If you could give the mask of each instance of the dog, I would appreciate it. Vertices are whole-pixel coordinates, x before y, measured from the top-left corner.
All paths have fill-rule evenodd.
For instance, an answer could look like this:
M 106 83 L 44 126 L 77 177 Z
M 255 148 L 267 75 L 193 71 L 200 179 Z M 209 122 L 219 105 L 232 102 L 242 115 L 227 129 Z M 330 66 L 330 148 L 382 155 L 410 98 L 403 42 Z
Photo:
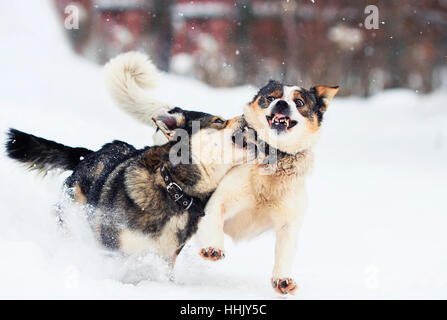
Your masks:
M 338 87 L 316 86 L 308 90 L 294 85 L 288 85 L 272 80 L 259 90 L 250 103 L 245 106 L 243 115 L 247 124 L 256 133 L 258 149 L 265 153 L 260 152 L 256 163 L 236 165 L 222 180 L 206 205 L 205 214 L 200 223 L 197 233 L 198 240 L 201 245 L 200 255 L 207 260 L 217 261 L 225 256 L 224 243 L 224 232 L 236 241 L 252 238 L 272 228 L 276 232 L 275 260 L 271 280 L 272 289 L 281 294 L 294 294 L 298 287 L 292 276 L 292 266 L 296 250 L 297 238 L 307 203 L 307 197 L 305 184 L 306 178 L 313 168 L 314 156 L 312 150 L 319 138 L 324 115 L 331 101 L 338 91 Z M 115 79 L 125 79 L 133 85 L 123 88 L 119 81 L 110 81 L 111 76 L 107 77 L 108 87 L 114 101 L 119 107 L 140 121 L 153 126 L 148 120 L 155 115 L 176 111 L 171 107 L 165 105 L 159 108 L 144 96 L 146 87 L 141 79 L 146 79 L 144 70 L 150 69 L 147 56 L 139 53 L 131 52 L 119 56 L 106 67 L 106 74 L 115 73 Z M 165 138 L 158 130 L 154 135 L 154 142 L 161 144 L 166 142 Z M 129 70 L 139 70 L 139 72 L 129 72 Z
M 151 252 L 159 255 L 173 267 L 177 256 L 185 244 L 197 230 L 206 203 L 220 181 L 229 170 L 247 157 L 247 148 L 236 135 L 243 133 L 245 122 L 241 116 L 228 120 L 206 113 L 183 110 L 177 107 L 153 117 L 153 121 L 169 142 L 160 146 L 146 147 L 138 150 L 130 144 L 120 141 L 114 141 L 105 145 L 96 152 L 85 148 L 73 148 L 14 129 L 9 129 L 6 150 L 9 157 L 25 165 L 30 169 L 45 173 L 53 169 L 73 172 L 64 182 L 64 186 L 72 200 L 86 208 L 89 222 L 101 244 L 107 248 L 129 254 Z M 163 104 L 150 100 L 156 108 L 163 109 Z M 222 150 L 226 150 L 224 154 L 217 156 Z
M 264 143 L 264 159 L 268 159 L 274 150 L 275 158 L 274 163 L 259 162 L 255 164 L 243 164 L 232 169 L 221 182 L 206 206 L 206 214 L 199 226 L 198 236 L 203 248 L 200 254 L 205 259 L 217 261 L 224 255 L 224 232 L 236 241 L 252 238 L 271 228 L 276 234 L 275 257 L 271 283 L 275 291 L 281 294 L 294 294 L 298 287 L 291 274 L 297 243 L 297 237 L 307 204 L 305 181 L 313 166 L 314 158 L 312 150 L 319 137 L 324 114 L 331 100 L 338 91 L 338 87 L 316 86 L 309 90 L 293 85 L 285 85 L 276 81 L 271 81 L 261 89 L 244 109 L 244 115 L 249 127 L 255 130 L 259 142 Z M 220 252 L 218 256 L 211 256 L 209 252 Z

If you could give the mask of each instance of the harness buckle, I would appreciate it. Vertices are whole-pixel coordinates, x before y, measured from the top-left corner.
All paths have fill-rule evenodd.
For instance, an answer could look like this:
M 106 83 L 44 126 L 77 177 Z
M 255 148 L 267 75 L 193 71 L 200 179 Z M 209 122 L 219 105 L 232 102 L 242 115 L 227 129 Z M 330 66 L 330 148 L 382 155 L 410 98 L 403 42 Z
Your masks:
M 181 187 L 177 184 L 174 182 L 170 182 L 167 186 L 166 188 L 168 192 L 168 193 L 172 194 L 174 198 L 173 200 L 176 202 L 183 197 L 183 191 Z M 170 191 L 173 190 L 173 192 Z

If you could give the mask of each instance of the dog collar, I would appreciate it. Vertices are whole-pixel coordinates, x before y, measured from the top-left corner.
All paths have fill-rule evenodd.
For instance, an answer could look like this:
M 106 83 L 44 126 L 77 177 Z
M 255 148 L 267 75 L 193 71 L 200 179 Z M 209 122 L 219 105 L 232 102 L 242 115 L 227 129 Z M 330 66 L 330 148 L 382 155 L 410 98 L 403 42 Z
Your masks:
M 169 172 L 166 167 L 162 164 L 160 168 L 160 173 L 165 184 L 167 193 L 172 200 L 182 209 L 185 211 L 189 211 L 195 213 L 199 216 L 205 216 L 204 210 L 204 206 L 200 200 L 200 199 L 190 196 L 183 192 L 183 190 L 178 184 L 173 181 L 171 176 Z
M 280 150 L 272 146 L 266 142 L 258 138 L 259 143 L 258 152 L 260 152 L 264 154 L 269 161 L 275 160 L 274 163 L 277 160 L 286 156 L 295 156 L 301 154 L 302 154 L 308 150 L 304 149 L 306 150 L 301 150 L 294 153 L 290 153 L 283 151 Z

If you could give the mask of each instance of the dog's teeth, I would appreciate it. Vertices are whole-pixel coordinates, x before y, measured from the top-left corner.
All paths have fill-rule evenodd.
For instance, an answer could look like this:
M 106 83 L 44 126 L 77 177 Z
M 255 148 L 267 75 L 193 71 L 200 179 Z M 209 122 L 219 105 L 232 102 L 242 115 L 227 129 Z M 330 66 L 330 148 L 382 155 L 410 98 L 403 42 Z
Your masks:
M 284 125 L 288 127 L 290 123 L 290 119 L 289 119 L 286 117 L 274 117 L 270 120 L 271 122 L 271 124 L 280 125 L 278 124 Z

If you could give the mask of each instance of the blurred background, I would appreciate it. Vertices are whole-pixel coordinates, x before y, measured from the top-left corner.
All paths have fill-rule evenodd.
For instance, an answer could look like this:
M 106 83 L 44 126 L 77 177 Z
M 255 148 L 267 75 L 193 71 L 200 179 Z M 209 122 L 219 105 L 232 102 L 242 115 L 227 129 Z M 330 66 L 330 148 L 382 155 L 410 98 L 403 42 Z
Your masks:
M 271 78 L 308 87 L 314 84 L 340 85 L 343 89 L 341 94 L 367 96 L 388 88 L 407 88 L 424 93 L 447 88 L 447 0 L 391 1 L 359 0 L 355 1 L 343 0 L 193 0 L 52 0 L 62 20 L 67 18 L 66 6 L 75 5 L 79 13 L 79 28 L 66 30 L 74 51 L 88 59 L 103 64 L 120 52 L 132 50 L 140 50 L 148 53 L 160 69 L 174 73 L 197 78 L 215 87 L 226 87 L 247 84 L 259 85 Z M 367 5 L 376 5 L 378 9 L 379 29 L 366 29 L 365 20 L 370 15 L 364 12 Z

